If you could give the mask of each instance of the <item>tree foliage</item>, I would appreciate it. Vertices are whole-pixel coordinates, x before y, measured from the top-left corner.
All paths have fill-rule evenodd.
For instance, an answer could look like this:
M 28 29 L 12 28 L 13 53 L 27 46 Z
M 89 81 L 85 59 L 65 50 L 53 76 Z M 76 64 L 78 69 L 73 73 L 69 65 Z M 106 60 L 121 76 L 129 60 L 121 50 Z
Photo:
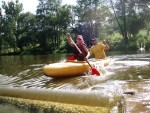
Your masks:
M 146 24 L 144 23 L 149 23 L 149 20 L 146 20 L 149 18 L 150 14 L 149 15 L 150 9 L 149 4 L 150 6 L 150 1 L 144 0 L 122 0 L 114 1 L 110 0 L 111 5 L 117 21 L 120 29 L 120 33 L 121 33 L 123 38 L 124 38 L 125 43 L 128 45 L 128 42 L 129 38 L 134 37 L 135 37 L 137 33 L 138 35 L 139 30 L 143 29 L 144 28 Z
M 15 2 L 12 1 L 8 2 L 2 1 L 2 8 L 0 8 L 0 52 L 8 51 L 4 53 L 19 52 L 17 53 L 23 52 L 29 49 L 31 53 L 35 52 L 40 53 L 51 53 L 57 49 L 62 51 L 66 51 L 66 49 L 70 49 L 65 40 L 64 35 L 68 32 L 70 32 L 74 38 L 78 34 L 83 35 L 85 41 L 90 47 L 90 39 L 92 38 L 107 39 L 113 49 L 120 49 L 122 46 L 126 48 L 131 48 L 129 47 L 135 48 L 137 42 L 142 41 L 145 43 L 147 48 L 149 48 L 148 43 L 149 45 L 150 19 L 150 1 L 146 0 L 116 0 L 118 1 L 110 0 L 77 0 L 77 6 L 67 5 L 62 5 L 62 0 L 39 0 L 39 4 L 37 7 L 36 14 L 33 14 L 30 12 L 23 13 L 23 5 L 16 0 Z M 142 29 L 147 31 L 146 36 L 139 34 Z M 122 36 L 118 35 L 119 32 Z
M 103 5 L 104 1 L 100 0 L 77 0 L 76 13 L 76 14 L 78 18 L 78 23 L 77 30 L 78 28 L 78 33 L 83 35 L 83 36 L 87 38 L 85 40 L 89 43 L 90 43 L 90 39 L 92 38 L 96 38 L 100 37 L 100 32 L 107 23 L 107 19 L 110 17 L 110 13 L 109 8 L 105 5 Z
M 45 49 L 49 44 L 50 44 L 55 47 L 59 47 L 59 46 L 61 42 L 61 37 L 67 29 L 67 27 L 70 23 L 70 14 L 69 7 L 67 6 L 61 6 L 61 0 L 50 0 L 42 1 L 44 0 L 39 0 L 39 5 L 37 9 L 36 15 L 37 29 L 37 37 L 41 47 Z
M 13 47 L 15 52 L 16 52 L 16 50 L 17 44 L 19 40 L 18 27 L 18 19 L 20 15 L 19 15 L 22 10 L 22 6 L 23 8 L 22 4 L 21 4 L 16 0 L 15 4 L 13 1 L 11 1 L 7 3 L 5 1 L 1 2 L 3 3 L 2 6 L 3 10 L 4 8 L 5 13 L 4 17 L 2 19 L 4 23 L 3 24 L 3 29 L 2 27 L 3 31 L 2 31 L 5 35 L 3 37 L 4 42 L 7 42 L 10 47 Z

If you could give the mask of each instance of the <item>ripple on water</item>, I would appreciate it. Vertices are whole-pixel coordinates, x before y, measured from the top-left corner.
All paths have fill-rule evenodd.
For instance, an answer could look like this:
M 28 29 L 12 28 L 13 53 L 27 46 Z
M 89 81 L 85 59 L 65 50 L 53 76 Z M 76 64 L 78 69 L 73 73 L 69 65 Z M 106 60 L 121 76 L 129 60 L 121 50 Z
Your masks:
M 127 95 L 125 96 L 126 104 L 126 108 L 128 111 L 129 112 L 135 112 L 135 113 L 139 112 L 148 113 L 150 110 L 150 106 L 149 108 L 150 104 L 149 105 L 150 101 L 150 94 L 149 96 L 150 88 L 150 80 L 146 81 L 136 82 L 129 82 L 129 83 L 125 85 L 125 90 L 133 90 L 135 93 L 135 95 L 129 96 L 131 95 Z
M 115 64 L 120 64 L 121 66 L 121 64 L 125 66 L 142 66 L 149 65 L 150 63 L 149 61 L 131 61 L 125 60 L 127 61 L 116 61 Z

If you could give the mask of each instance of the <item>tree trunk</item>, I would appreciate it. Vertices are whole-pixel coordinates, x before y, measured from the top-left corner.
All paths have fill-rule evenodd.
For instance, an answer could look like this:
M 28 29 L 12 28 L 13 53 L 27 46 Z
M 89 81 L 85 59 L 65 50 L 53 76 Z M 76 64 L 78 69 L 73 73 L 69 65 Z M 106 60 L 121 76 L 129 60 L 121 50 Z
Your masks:
M 122 2 L 122 11 L 123 15 L 122 13 L 123 17 L 123 24 L 124 24 L 123 26 L 124 30 L 123 28 L 124 37 L 123 35 L 125 43 L 126 44 L 128 45 L 128 38 L 127 33 L 127 29 L 126 25 L 127 27 L 126 22 L 126 12 L 125 1 L 124 0 L 120 1 Z

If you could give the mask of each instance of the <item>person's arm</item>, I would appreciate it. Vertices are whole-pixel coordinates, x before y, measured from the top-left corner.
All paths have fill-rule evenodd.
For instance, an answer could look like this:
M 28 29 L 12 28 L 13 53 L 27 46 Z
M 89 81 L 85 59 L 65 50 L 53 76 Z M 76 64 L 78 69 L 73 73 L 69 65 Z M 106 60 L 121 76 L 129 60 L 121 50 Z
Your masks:
M 83 49 L 88 53 L 89 52 L 87 46 L 85 45 L 83 45 Z
M 75 47 L 74 43 L 72 41 L 71 37 L 69 33 L 67 33 L 66 36 L 68 40 L 69 45 L 73 47 Z
M 85 60 L 86 60 L 93 54 L 91 50 L 90 49 L 90 53 L 88 50 L 87 57 L 86 55 Z
M 108 44 L 107 44 L 105 40 L 103 40 L 103 44 L 105 45 L 105 50 L 109 50 L 110 48 Z

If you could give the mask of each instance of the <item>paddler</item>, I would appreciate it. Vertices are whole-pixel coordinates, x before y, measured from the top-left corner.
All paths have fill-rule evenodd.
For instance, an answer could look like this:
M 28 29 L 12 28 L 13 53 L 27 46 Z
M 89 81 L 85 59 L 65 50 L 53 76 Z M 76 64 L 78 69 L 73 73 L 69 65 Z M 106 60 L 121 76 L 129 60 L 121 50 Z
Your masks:
M 72 39 L 70 34 L 68 33 L 67 32 L 66 36 L 68 40 L 69 45 L 73 47 L 75 50 L 74 55 L 72 57 L 68 57 L 71 58 L 66 60 L 73 60 L 84 61 L 86 56 L 87 56 L 88 52 L 88 50 L 87 46 L 84 41 L 83 38 L 83 36 L 81 35 L 77 35 L 76 40 L 76 44 L 81 51 L 83 53 L 79 53 L 79 52 L 75 46 L 75 44 Z
M 90 48 L 90 52 L 88 52 L 87 56 L 84 58 L 87 59 L 93 54 L 96 59 L 105 59 L 106 57 L 105 50 L 109 50 L 110 48 L 108 44 L 107 44 L 105 40 L 104 39 L 102 43 L 98 43 L 96 38 L 93 38 L 91 41 L 92 45 L 94 45 Z

